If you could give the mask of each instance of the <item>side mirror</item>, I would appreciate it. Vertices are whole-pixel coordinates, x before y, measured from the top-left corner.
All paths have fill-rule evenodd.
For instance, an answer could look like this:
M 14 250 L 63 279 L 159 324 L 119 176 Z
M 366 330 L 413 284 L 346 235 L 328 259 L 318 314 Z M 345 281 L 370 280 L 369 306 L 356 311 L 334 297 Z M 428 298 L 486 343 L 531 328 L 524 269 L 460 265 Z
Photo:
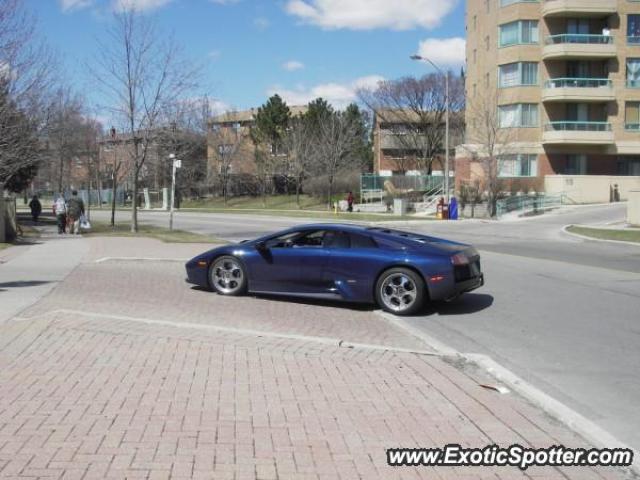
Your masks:
M 255 248 L 260 252 L 264 252 L 268 251 L 268 246 L 267 248 L 266 242 L 261 241 L 261 242 L 256 243 Z

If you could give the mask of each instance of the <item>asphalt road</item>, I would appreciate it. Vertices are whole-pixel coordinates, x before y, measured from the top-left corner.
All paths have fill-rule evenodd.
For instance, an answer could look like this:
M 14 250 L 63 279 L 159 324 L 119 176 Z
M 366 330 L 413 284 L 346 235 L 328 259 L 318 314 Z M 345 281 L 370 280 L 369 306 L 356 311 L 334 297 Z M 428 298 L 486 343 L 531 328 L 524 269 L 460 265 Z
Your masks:
M 580 207 L 531 219 L 499 222 L 474 221 L 466 222 L 398 222 L 399 227 L 472 243 L 481 250 L 487 283 L 485 287 L 453 304 L 439 306 L 423 315 L 408 320 L 435 338 L 462 352 L 487 354 L 515 373 L 606 429 L 619 439 L 640 450 L 640 416 L 636 408 L 640 403 L 640 246 L 615 244 L 577 239 L 560 231 L 565 224 L 603 224 L 619 222 L 624 219 L 625 205 Z M 176 215 L 176 228 L 213 235 L 230 240 L 239 240 L 310 221 L 306 219 L 236 214 L 180 213 Z M 167 224 L 167 214 L 151 212 L 140 216 L 144 222 Z M 93 212 L 94 217 L 106 214 Z

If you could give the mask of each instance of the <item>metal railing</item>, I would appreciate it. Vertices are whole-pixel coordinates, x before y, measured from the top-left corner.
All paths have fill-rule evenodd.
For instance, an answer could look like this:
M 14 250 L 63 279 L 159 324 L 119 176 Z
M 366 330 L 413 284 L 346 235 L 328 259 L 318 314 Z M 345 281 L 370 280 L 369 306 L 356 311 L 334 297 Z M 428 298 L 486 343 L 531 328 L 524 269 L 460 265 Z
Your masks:
M 627 43 L 633 45 L 639 45 L 640 43 L 640 36 L 627 36 Z
M 640 80 L 636 80 L 628 79 L 626 82 L 626 86 L 629 88 L 640 88 Z
M 500 217 L 509 213 L 523 213 L 543 211 L 550 208 L 556 208 L 569 203 L 566 194 L 557 194 L 549 195 L 544 194 L 535 196 L 523 195 L 513 196 L 497 201 L 497 216 Z
M 630 131 L 640 131 L 640 123 L 626 123 L 625 126 L 625 130 Z
M 605 78 L 556 78 L 545 81 L 544 88 L 599 88 L 603 87 L 612 88 L 614 83 L 610 80 Z
M 545 125 L 545 131 L 583 131 L 596 132 L 611 131 L 612 127 L 610 123 L 606 122 L 580 121 L 553 121 L 555 122 L 550 122 Z
M 556 35 L 551 35 L 546 37 L 545 42 L 547 45 L 560 44 L 565 44 L 569 43 L 574 44 L 614 44 L 614 37 L 610 35 L 592 34 L 558 34 Z

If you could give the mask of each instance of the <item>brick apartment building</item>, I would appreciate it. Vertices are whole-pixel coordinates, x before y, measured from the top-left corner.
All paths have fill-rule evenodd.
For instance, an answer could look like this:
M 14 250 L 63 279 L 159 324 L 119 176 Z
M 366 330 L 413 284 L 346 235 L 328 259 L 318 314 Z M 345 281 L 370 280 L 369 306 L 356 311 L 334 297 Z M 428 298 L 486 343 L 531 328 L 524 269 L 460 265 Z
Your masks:
M 466 17 L 467 43 L 466 95 L 467 99 L 467 127 L 466 144 L 458 148 L 456 157 L 457 183 L 483 181 L 484 172 L 475 160 L 484 154 L 472 106 L 488 92 L 495 92 L 498 128 L 510 131 L 509 145 L 499 159 L 499 176 L 517 181 L 536 190 L 554 188 L 561 191 L 571 191 L 575 181 L 581 182 L 583 176 L 600 176 L 607 185 L 614 182 L 627 190 L 635 181 L 624 177 L 640 175 L 640 2 L 625 0 L 468 0 Z M 561 175 L 568 177 L 556 182 L 552 177 Z
M 256 173 L 255 154 L 255 148 L 251 138 L 251 130 L 255 124 L 255 116 L 257 109 L 249 110 L 228 112 L 211 118 L 209 122 L 209 128 L 207 144 L 208 178 L 213 178 L 220 173 L 221 163 L 221 157 L 232 148 L 236 153 L 229 166 L 231 175 L 252 175 Z M 288 106 L 292 117 L 304 114 L 307 110 L 307 106 Z M 272 152 L 274 156 L 279 152 Z
M 420 122 L 418 114 L 412 111 L 395 109 L 380 109 L 374 112 L 373 131 L 374 173 L 383 176 L 388 176 L 400 174 L 415 175 L 424 173 L 424 162 L 417 161 L 424 149 L 424 145 L 427 141 L 426 137 L 418 131 Z M 454 171 L 455 167 L 453 160 L 455 152 L 455 146 L 461 144 L 464 132 L 461 112 L 452 112 L 450 120 L 450 171 Z M 432 165 L 433 172 L 442 173 L 444 169 L 444 145 L 436 156 Z M 441 143 L 445 143 L 444 137 L 445 124 L 441 123 Z

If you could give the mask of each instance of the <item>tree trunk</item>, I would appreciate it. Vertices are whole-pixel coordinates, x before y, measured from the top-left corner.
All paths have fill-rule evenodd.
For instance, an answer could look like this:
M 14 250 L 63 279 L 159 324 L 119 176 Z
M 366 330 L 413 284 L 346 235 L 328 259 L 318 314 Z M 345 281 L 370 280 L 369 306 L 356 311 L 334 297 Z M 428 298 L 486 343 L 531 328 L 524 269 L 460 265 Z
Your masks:
M 115 228 L 115 216 L 116 204 L 117 182 L 117 173 L 114 173 L 113 182 L 112 194 L 111 211 L 111 226 L 114 230 Z
M 329 210 L 333 210 L 332 199 L 332 195 L 333 175 L 328 176 L 328 206 Z
M 4 198 L 4 183 L 0 181 L 0 243 L 6 243 L 6 231 L 5 224 L 6 208 Z
M 296 200 L 297 208 L 300 209 L 301 209 L 300 197 L 301 185 L 301 180 L 299 176 L 296 182 Z
M 62 154 L 60 154 L 59 170 L 58 175 L 58 190 L 60 195 L 62 196 L 63 194 L 63 189 L 64 167 L 64 160 Z
M 134 168 L 133 183 L 132 205 L 131 228 L 131 233 L 137 233 L 138 231 L 137 201 L 138 191 L 138 169 L 137 164 Z

